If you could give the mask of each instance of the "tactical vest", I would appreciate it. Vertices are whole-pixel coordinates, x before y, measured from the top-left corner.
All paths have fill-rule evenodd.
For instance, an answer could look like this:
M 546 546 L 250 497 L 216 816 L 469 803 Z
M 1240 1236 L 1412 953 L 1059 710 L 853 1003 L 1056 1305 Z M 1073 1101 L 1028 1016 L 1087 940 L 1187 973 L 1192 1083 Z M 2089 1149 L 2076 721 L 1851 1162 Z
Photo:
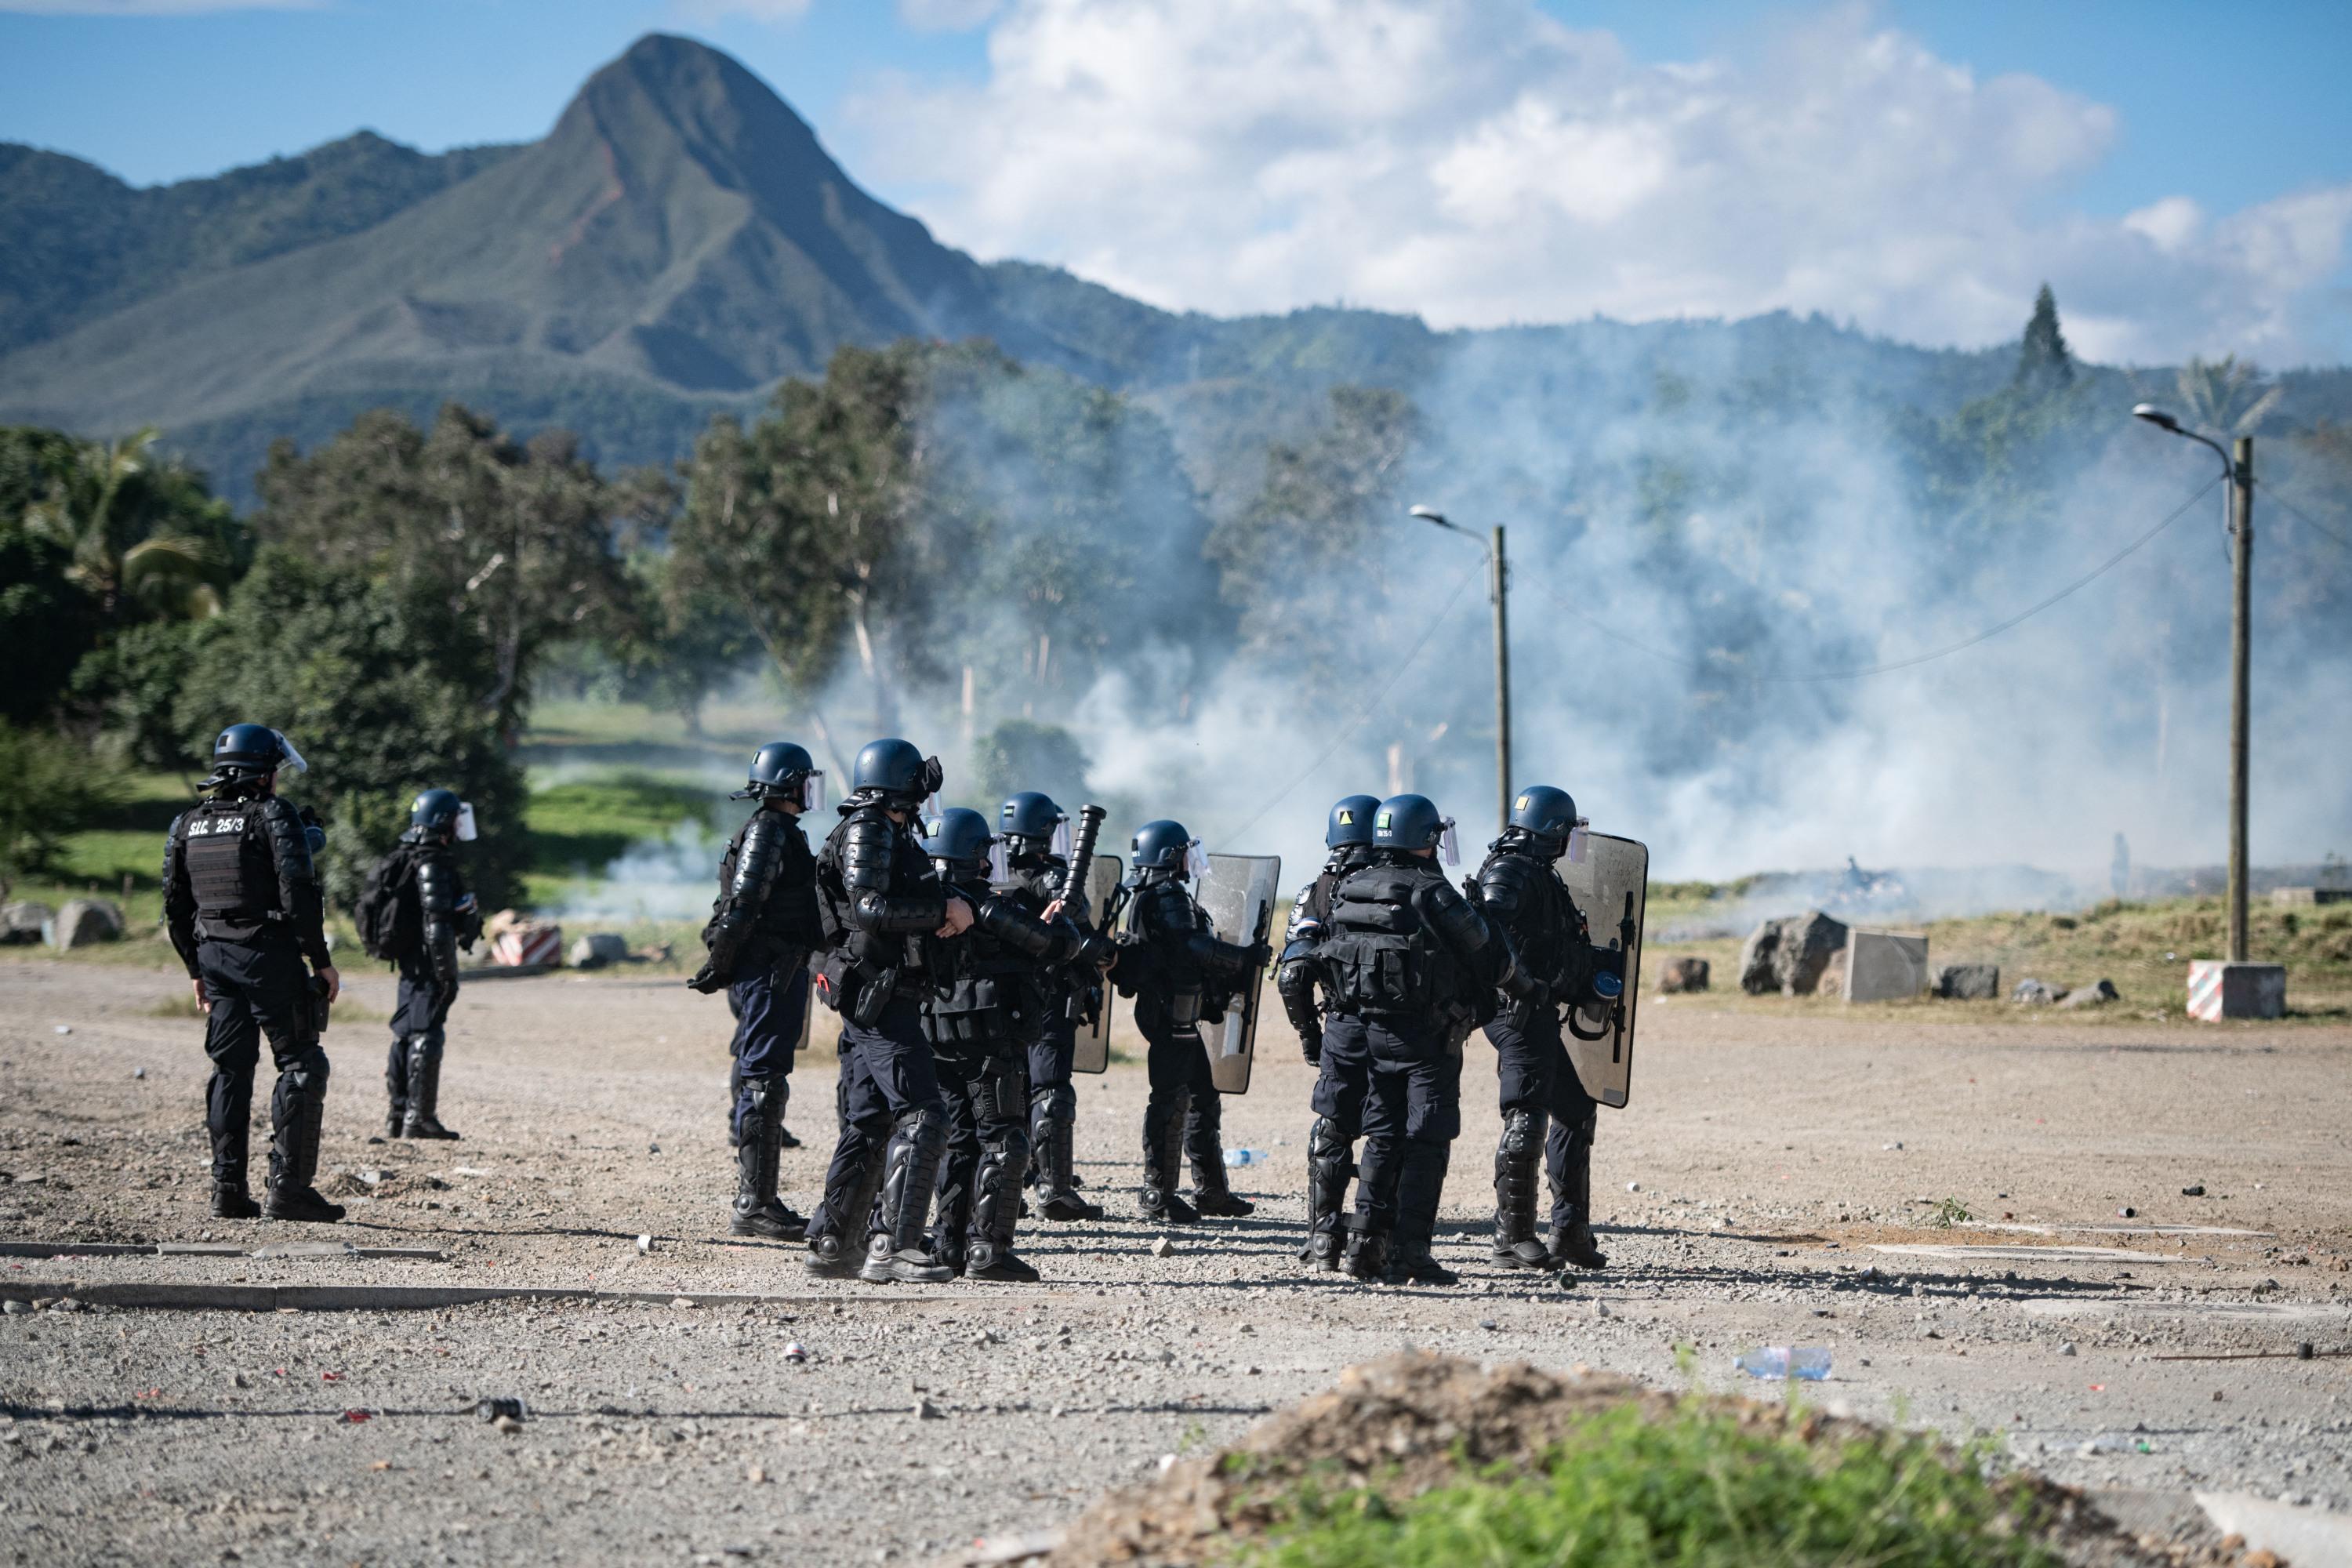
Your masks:
M 1537 855 L 1506 847 L 1490 855 L 1480 869 L 1477 879 L 1487 895 L 1487 913 L 1495 922 L 1506 927 L 1522 972 L 1548 983 L 1558 984 L 1588 938 L 1584 919 L 1549 861 Z
M 287 915 L 264 815 L 268 804 L 262 798 L 237 800 L 211 800 L 195 806 L 181 819 L 183 853 L 199 921 L 209 926 L 248 927 Z
M 1339 884 L 1317 956 L 1335 1011 L 1365 1016 L 1428 1022 L 1460 1006 L 1469 989 L 1462 966 L 1414 905 L 1415 891 L 1444 878 L 1436 869 L 1380 864 L 1350 873 Z
M 1197 1024 L 1203 1015 L 1207 975 L 1189 946 L 1192 935 L 1210 930 L 1211 921 L 1180 884 L 1171 879 L 1137 888 L 1129 908 L 1129 931 L 1142 939 L 1148 956 L 1136 984 L 1139 1010 L 1163 1011 L 1168 1022 L 1179 1028 Z
M 835 982 L 854 964 L 872 977 L 890 969 L 898 972 L 903 984 L 927 969 L 929 939 L 920 931 L 901 934 L 865 931 L 850 918 L 853 900 L 843 871 L 843 843 L 853 817 L 866 812 L 885 816 L 878 804 L 847 808 L 815 858 L 815 884 L 818 921 L 827 960 L 820 969 Z M 937 879 L 918 838 L 906 825 L 886 822 L 894 837 L 888 891 L 894 894 L 914 892 L 936 884 Z
M 753 932 L 738 963 L 746 971 L 764 966 L 784 949 L 816 949 L 825 942 L 815 893 L 815 858 L 797 820 L 780 813 L 772 814 L 784 830 L 780 836 L 777 870 L 763 906 L 753 913 Z M 719 898 L 714 903 L 714 913 L 724 905 L 733 886 L 745 839 L 761 815 L 755 812 L 735 833 L 722 856 L 719 869 Z
M 924 1032 L 936 1047 L 954 1050 L 1034 1039 L 1043 1028 L 1047 1000 L 1040 964 L 976 925 L 961 937 L 939 944 L 943 951 L 932 977 L 932 992 L 924 1003 Z M 962 893 L 977 910 L 986 895 L 972 889 Z

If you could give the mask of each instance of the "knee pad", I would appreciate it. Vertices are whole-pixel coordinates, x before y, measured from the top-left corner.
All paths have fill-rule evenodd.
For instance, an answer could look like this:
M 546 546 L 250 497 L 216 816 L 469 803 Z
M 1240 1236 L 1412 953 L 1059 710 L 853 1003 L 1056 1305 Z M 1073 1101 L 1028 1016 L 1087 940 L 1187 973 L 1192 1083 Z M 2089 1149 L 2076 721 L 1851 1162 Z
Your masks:
M 1351 1140 L 1345 1136 L 1342 1129 L 1329 1117 L 1321 1117 L 1317 1120 L 1310 1131 L 1309 1147 L 1310 1159 L 1343 1159 L 1349 1152 Z
M 1545 1136 L 1544 1118 L 1541 1112 L 1522 1106 L 1505 1112 L 1499 1151 L 1515 1159 L 1534 1158 L 1541 1150 Z
M 788 1081 L 780 1077 L 747 1077 L 742 1079 L 742 1088 L 752 1110 L 762 1112 L 781 1109 L 790 1097 Z
M 307 1098 L 324 1099 L 331 1072 L 331 1063 L 324 1051 L 314 1044 L 285 1069 L 281 1076 L 290 1092 Z
M 917 1158 L 935 1162 L 944 1150 L 949 1132 L 948 1120 L 942 1109 L 925 1105 L 909 1110 L 897 1120 L 893 1134 L 907 1141 L 914 1150 Z

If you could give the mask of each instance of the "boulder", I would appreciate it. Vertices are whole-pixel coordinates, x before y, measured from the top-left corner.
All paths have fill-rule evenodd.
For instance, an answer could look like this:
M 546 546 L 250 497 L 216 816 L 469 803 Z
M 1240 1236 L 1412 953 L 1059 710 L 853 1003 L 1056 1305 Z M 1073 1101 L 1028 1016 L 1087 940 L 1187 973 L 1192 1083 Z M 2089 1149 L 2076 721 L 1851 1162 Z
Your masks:
M 1709 990 L 1711 966 L 1707 959 L 1693 956 L 1671 958 L 1663 966 L 1660 984 L 1661 991 L 1665 994 L 1700 993 Z
M 1832 953 L 1822 970 L 1814 988 L 1815 994 L 1825 997 L 1843 998 L 1847 994 L 1848 967 L 1852 952 L 1850 947 Z
M 1750 994 L 1809 994 L 1814 992 L 1832 955 L 1843 951 L 1849 935 L 1848 927 L 1821 910 L 1764 921 L 1748 939 L 1742 949 L 1740 984 Z
M 2063 990 L 2031 977 L 2020 981 L 2011 996 L 2012 1003 L 2027 1005 L 2044 1005 L 2055 1004 L 2064 994 Z
M 65 903 L 48 927 L 49 944 L 60 952 L 121 939 L 124 920 L 119 908 L 111 902 L 95 900 L 72 900 Z
M 44 929 L 54 917 L 54 911 L 47 905 L 34 901 L 13 901 L 0 907 L 0 945 L 33 944 L 44 940 Z
M 2000 994 L 2000 969 L 1996 963 L 1946 964 L 1938 972 L 1933 994 L 1939 998 L 1958 1000 L 1995 1000 Z
M 2120 999 L 2120 994 L 2110 980 L 2103 978 L 2092 985 L 2074 988 L 2065 993 L 2057 1005 L 2069 1009 L 2102 1005 Z
M 576 939 L 568 949 L 567 962 L 570 966 L 582 969 L 593 969 L 627 961 L 629 954 L 628 945 L 623 936 L 609 932 L 593 932 Z

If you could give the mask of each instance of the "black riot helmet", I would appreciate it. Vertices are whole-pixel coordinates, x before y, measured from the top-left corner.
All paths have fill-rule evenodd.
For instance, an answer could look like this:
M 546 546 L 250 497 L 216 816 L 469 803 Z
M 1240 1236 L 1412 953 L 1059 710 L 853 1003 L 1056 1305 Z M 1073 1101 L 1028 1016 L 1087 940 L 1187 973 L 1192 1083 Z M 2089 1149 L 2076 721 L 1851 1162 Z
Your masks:
M 777 741 L 763 744 L 755 753 L 749 769 L 746 786 L 731 795 L 730 799 L 783 800 L 799 805 L 804 810 L 815 809 L 821 803 L 823 773 L 814 767 L 814 759 L 804 748 L 790 742 Z
M 1567 792 L 1553 786 L 1538 784 L 1526 787 L 1515 795 L 1507 822 L 1507 830 L 1534 841 L 1553 859 L 1565 852 L 1579 820 L 1575 801 Z
M 1202 861 L 1198 840 L 1192 837 L 1182 824 L 1169 818 L 1145 823 L 1131 838 L 1132 867 L 1138 871 L 1161 870 L 1180 879 L 1196 874 Z
M 229 725 L 216 735 L 213 752 L 213 772 L 199 787 L 208 790 L 267 776 L 283 768 L 297 772 L 307 771 L 307 765 L 282 732 L 260 724 L 241 722 Z
M 434 787 L 422 792 L 412 805 L 411 826 L 442 837 L 471 842 L 478 835 L 472 807 L 454 792 L 445 788 Z
M 1374 846 L 1380 849 L 1404 852 L 1435 849 L 1444 851 L 1447 863 L 1452 864 L 1458 858 L 1451 852 L 1454 824 L 1429 798 L 1416 794 L 1401 794 L 1381 802 L 1375 814 Z
M 1038 791 L 1022 791 L 1008 797 L 1000 807 L 998 829 L 1016 852 L 1031 853 L 1047 850 L 1049 846 L 1055 846 L 1069 817 L 1049 795 Z
M 857 755 L 853 770 L 852 791 L 881 797 L 887 803 L 910 807 L 919 806 L 939 789 L 944 781 L 944 771 L 937 757 L 925 757 L 913 744 L 901 739 L 885 738 L 869 742 Z
M 1327 824 L 1326 845 L 1330 850 L 1346 847 L 1370 847 L 1374 842 L 1373 820 L 1381 804 L 1378 798 L 1366 795 L 1352 795 L 1337 801 L 1330 809 Z
M 990 851 L 994 840 L 985 817 L 976 810 L 952 806 L 927 823 L 921 843 L 924 850 L 949 878 L 966 880 L 987 876 L 990 871 Z

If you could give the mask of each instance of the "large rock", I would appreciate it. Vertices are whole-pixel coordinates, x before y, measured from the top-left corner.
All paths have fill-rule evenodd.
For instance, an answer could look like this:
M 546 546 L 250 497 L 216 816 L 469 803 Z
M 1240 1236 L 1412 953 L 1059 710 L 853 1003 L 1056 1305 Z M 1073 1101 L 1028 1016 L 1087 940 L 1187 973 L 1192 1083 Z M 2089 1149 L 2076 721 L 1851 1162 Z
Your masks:
M 1849 947 L 1832 953 L 1814 986 L 1815 994 L 1833 998 L 1844 998 L 1849 994 L 1848 970 L 1853 950 Z
M 2092 985 L 2075 988 L 2067 992 L 2058 1005 L 2063 1008 L 2080 1008 L 2102 1005 L 2120 999 L 2120 993 L 2109 979 L 2102 978 Z
M 1749 994 L 1811 994 L 1834 953 L 1841 952 L 1848 942 L 1848 927 L 1821 910 L 1764 921 L 1746 941 L 1741 954 L 1740 984 Z
M 1934 993 L 1938 998 L 1958 1000 L 1996 1000 L 2000 994 L 2000 968 L 1996 963 L 1946 964 L 1938 972 Z
M 596 932 L 583 935 L 573 942 L 566 954 L 569 966 L 583 969 L 593 969 L 625 962 L 629 958 L 629 951 L 625 939 L 616 933 Z
M 44 929 L 55 917 L 50 906 L 35 901 L 13 901 L 0 907 L 0 945 L 33 944 L 44 941 Z
M 2011 999 L 2016 1004 L 2026 1005 L 2045 1005 L 2056 1003 L 2064 994 L 2063 990 L 2035 978 L 2030 977 L 2020 981 Z
M 1664 994 L 1701 993 L 1709 990 L 1711 967 L 1707 959 L 1693 956 L 1670 958 L 1662 968 L 1660 989 Z
M 64 904 L 48 928 L 49 940 L 52 946 L 61 952 L 121 939 L 124 920 L 119 908 L 110 901 L 90 900 L 72 900 Z

